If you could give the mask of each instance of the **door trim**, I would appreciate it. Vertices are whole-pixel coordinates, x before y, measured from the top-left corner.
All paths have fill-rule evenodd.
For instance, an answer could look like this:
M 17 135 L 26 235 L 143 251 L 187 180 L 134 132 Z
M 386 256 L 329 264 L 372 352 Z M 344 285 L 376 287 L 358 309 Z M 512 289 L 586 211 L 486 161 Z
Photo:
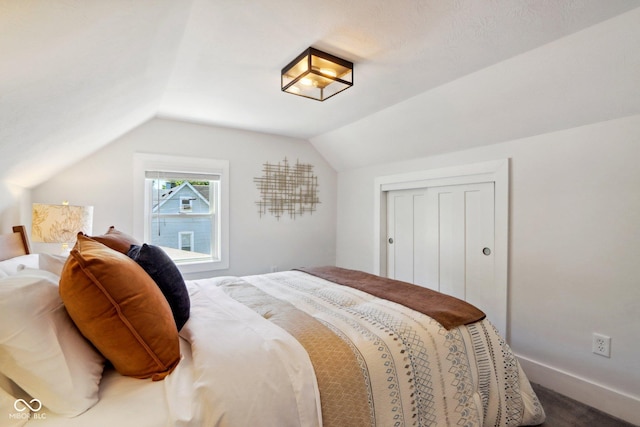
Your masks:
M 411 189 L 440 186 L 489 182 L 494 182 L 495 212 L 495 245 L 494 249 L 495 261 L 494 273 L 495 283 L 494 292 L 504 298 L 504 318 L 493 320 L 494 325 L 509 342 L 508 317 L 508 258 L 509 204 L 509 158 L 444 168 L 417 171 L 394 175 L 381 176 L 374 178 L 374 250 L 373 273 L 379 275 L 386 276 L 386 246 L 385 242 L 387 222 L 387 192 L 393 190 Z

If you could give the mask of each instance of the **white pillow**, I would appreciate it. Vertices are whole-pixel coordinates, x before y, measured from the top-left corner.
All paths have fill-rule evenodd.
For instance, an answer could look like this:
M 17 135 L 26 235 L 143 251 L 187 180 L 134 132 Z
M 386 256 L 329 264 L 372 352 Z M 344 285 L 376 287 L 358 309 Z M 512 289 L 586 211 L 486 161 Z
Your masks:
M 68 258 L 68 256 L 48 254 L 39 254 L 39 269 L 48 271 L 55 274 L 56 276 L 60 276 L 62 270 L 65 263 Z
M 69 256 L 56 255 L 48 254 L 37 254 L 38 258 L 38 267 L 34 269 L 31 266 L 32 264 L 30 259 L 28 263 L 22 264 L 22 263 L 17 265 L 17 271 L 30 270 L 43 270 L 54 274 L 59 277 L 60 276 L 65 263 Z
M 0 372 L 12 380 L 33 398 L 37 398 L 50 410 L 65 416 L 75 416 L 87 410 L 98 401 L 98 388 L 104 366 L 104 359 L 80 333 L 68 315 L 58 292 L 58 276 L 48 271 L 27 269 L 0 280 Z
M 35 269 L 39 269 L 39 254 L 29 254 L 27 255 L 23 255 L 5 260 L 0 262 L 0 271 L 4 273 L 8 276 L 14 275 L 21 269 L 25 267 Z
M 31 417 L 33 412 L 20 403 L 19 399 L 30 404 L 33 408 L 37 408 L 37 402 L 32 402 L 33 398 L 26 393 L 21 389 L 10 379 L 0 373 L 0 414 L 7 414 L 5 421 L 9 423 L 8 426 L 15 427 L 24 425 Z M 0 425 L 6 425 L 0 422 Z
M 15 409 L 14 405 L 16 402 L 16 398 L 8 393 L 2 388 L 0 388 L 0 414 L 2 414 L 2 426 L 13 427 L 17 427 L 25 425 L 29 419 L 27 415 L 20 412 Z M 30 401 L 27 398 L 26 401 Z

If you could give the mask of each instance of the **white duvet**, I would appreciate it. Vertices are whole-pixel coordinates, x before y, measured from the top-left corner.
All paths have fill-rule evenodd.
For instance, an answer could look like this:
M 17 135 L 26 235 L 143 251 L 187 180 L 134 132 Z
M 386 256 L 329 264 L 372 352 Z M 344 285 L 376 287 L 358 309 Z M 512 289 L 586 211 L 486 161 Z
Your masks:
M 27 426 L 157 427 L 162 426 L 206 426 L 231 427 L 264 425 L 266 419 L 272 426 L 322 426 L 320 404 L 315 375 L 309 358 L 303 347 L 289 334 L 246 307 L 227 296 L 215 285 L 226 278 L 215 278 L 187 282 L 191 299 L 191 317 L 180 333 L 182 359 L 175 371 L 163 381 L 155 382 L 124 377 L 112 370 L 106 371 L 100 386 L 100 400 L 93 408 L 75 418 L 60 417 L 44 408 L 39 413 L 39 418 L 28 421 Z
M 228 295 L 219 285 L 243 282 L 289 303 L 332 328 L 347 342 L 354 343 L 370 391 L 368 404 L 373 408 L 377 425 L 428 425 L 508 426 L 541 424 L 544 413 L 525 375 L 508 347 L 486 320 L 448 331 L 432 319 L 391 302 L 300 272 L 284 272 L 260 276 L 211 278 L 187 282 L 191 300 L 191 316 L 180 333 L 182 359 L 174 371 L 161 382 L 124 377 L 112 370 L 106 371 L 101 381 L 99 401 L 93 408 L 75 418 L 59 417 L 45 408 L 27 426 L 156 427 L 188 426 L 235 427 L 271 426 L 284 427 L 322 427 L 322 414 L 316 376 L 307 351 L 288 332 Z

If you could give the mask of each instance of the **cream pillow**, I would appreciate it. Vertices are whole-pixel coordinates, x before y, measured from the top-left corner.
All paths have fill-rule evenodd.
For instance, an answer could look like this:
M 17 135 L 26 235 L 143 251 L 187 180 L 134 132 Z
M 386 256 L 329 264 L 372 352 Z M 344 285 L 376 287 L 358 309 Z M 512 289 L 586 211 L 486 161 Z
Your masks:
M 38 262 L 40 270 L 44 270 L 53 273 L 57 276 L 60 276 L 63 268 L 68 256 L 57 255 L 49 254 L 39 254 L 39 258 Z
M 29 254 L 27 255 L 23 255 L 5 260 L 0 262 L 0 277 L 10 276 L 15 274 L 23 268 L 25 267 L 28 268 L 39 269 L 39 254 Z
M 104 366 L 104 359 L 80 333 L 68 315 L 58 292 L 58 276 L 47 271 L 26 269 L 11 276 L 0 279 L 0 372 L 12 380 L 32 397 L 40 400 L 43 405 L 53 412 L 70 417 L 78 415 L 93 406 L 98 400 L 98 388 Z
M 54 255 L 48 254 L 38 254 L 38 263 L 39 267 L 37 268 L 30 267 L 30 264 L 19 264 L 17 267 L 17 271 L 36 271 L 43 270 L 54 274 L 59 277 L 60 276 L 65 263 L 67 259 L 67 256 Z
M 14 405 L 16 401 L 15 397 L 11 395 L 2 388 L 0 388 L 0 413 L 2 416 L 2 421 L 1 425 L 8 427 L 17 427 L 25 425 L 29 419 L 25 416 L 15 409 Z

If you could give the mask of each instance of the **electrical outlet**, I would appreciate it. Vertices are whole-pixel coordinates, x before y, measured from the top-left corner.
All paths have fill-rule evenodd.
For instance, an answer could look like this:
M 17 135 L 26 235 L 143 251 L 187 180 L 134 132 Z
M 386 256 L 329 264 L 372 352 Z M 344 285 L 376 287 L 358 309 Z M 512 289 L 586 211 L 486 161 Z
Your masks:
M 611 337 L 596 333 L 593 333 L 592 340 L 592 350 L 594 354 L 600 355 L 609 358 L 610 356 Z

